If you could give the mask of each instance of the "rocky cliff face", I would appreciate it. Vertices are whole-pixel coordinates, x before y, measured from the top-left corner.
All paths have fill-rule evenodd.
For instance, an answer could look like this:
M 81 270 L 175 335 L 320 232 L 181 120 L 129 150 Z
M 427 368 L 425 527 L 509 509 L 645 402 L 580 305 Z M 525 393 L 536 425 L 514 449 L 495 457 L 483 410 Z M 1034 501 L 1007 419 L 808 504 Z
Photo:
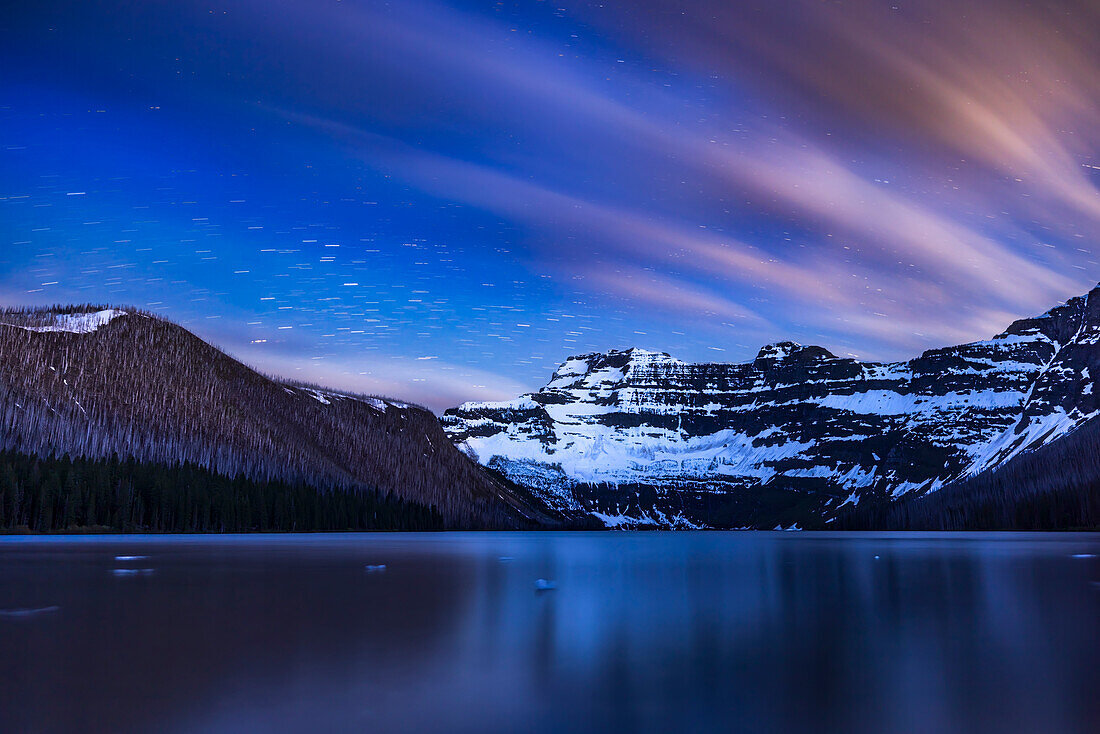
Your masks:
M 810 521 L 831 521 L 848 506 L 933 491 L 955 480 L 995 468 L 1015 456 L 1059 438 L 1100 412 L 1094 381 L 1100 373 L 1100 287 L 1036 318 L 1019 320 L 991 340 L 932 350 L 904 363 L 869 363 L 835 356 L 825 349 L 786 342 L 765 346 L 752 362 L 741 364 L 687 364 L 667 355 L 635 349 L 577 356 L 565 361 L 542 390 L 511 401 L 465 404 L 444 414 L 446 433 L 473 458 L 535 491 L 556 508 L 593 513 L 610 526 L 785 527 Z

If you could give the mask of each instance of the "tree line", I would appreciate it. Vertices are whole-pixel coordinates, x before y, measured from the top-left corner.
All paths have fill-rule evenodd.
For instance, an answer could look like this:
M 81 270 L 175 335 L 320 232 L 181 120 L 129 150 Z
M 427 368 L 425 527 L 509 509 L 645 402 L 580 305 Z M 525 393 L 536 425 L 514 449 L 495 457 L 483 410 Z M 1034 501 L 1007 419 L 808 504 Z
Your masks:
M 225 477 L 193 464 L 173 465 L 137 462 L 131 459 L 41 458 L 11 451 L 0 451 L 0 530 L 38 532 L 80 531 L 167 532 L 333 531 L 344 530 L 440 530 L 445 525 L 438 511 L 370 490 L 322 491 L 303 483 L 252 480 L 244 476 Z

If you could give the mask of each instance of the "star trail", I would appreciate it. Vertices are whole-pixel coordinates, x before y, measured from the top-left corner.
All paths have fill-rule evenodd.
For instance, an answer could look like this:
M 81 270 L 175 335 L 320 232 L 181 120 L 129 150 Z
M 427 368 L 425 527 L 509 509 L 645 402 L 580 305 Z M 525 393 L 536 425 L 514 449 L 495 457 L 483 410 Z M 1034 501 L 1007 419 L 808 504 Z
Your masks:
M 6 304 L 98 303 L 139 306 L 170 317 L 263 371 L 338 388 L 399 396 L 441 409 L 465 400 L 508 397 L 538 387 L 568 355 L 637 345 L 693 361 L 741 362 L 766 343 L 788 338 L 866 359 L 897 359 L 931 347 L 989 337 L 1013 320 L 1090 289 L 1100 278 L 1100 45 L 1100 8 L 1091 2 L 657 2 L 367 2 L 320 0 L 94 2 L 31 2 L 9 10 L 2 25 L 4 75 L 0 79 L 0 301 Z

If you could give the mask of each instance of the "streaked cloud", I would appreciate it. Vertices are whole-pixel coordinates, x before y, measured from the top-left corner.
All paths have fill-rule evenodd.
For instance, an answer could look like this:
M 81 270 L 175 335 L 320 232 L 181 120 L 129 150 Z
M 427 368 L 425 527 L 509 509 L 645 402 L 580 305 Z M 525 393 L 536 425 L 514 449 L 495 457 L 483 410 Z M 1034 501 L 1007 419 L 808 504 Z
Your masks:
M 249 1 L 213 19 L 206 4 L 182 1 L 171 8 L 72 4 L 11 38 L 13 89 L 23 101 L 26 128 L 6 130 L 19 162 L 6 170 L 23 199 L 5 209 L 10 254 L 0 257 L 13 298 L 36 301 L 64 293 L 113 302 L 151 302 L 197 322 L 220 315 L 250 324 L 218 342 L 287 372 L 297 352 L 310 355 L 310 376 L 354 389 L 398 393 L 434 406 L 534 387 L 568 353 L 623 345 L 634 337 L 688 359 L 750 358 L 761 341 L 792 338 L 871 358 L 905 358 L 928 347 L 982 338 L 1092 286 L 1099 279 L 1100 199 L 1100 9 L 1086 0 L 985 0 L 823 3 L 635 0 L 628 2 L 473 6 L 427 0 L 367 4 Z M 98 127 L 72 110 L 114 111 L 137 110 Z M 56 193 L 35 174 L 15 175 L 29 166 L 58 173 Z M 39 98 L 62 101 L 56 118 L 34 108 Z M 61 27 L 70 44 L 35 34 L 38 27 Z M 195 33 L 220 50 L 216 55 L 193 53 Z M 224 188 L 229 204 L 194 206 Z
M 501 400 L 514 397 L 527 389 L 523 384 L 501 373 L 475 369 L 438 360 L 419 360 L 401 355 L 371 355 L 369 360 L 345 357 L 317 362 L 302 359 L 301 353 L 242 346 L 233 351 L 234 356 L 266 373 L 301 382 L 321 385 L 332 390 L 386 397 L 423 405 L 438 413 L 467 400 Z

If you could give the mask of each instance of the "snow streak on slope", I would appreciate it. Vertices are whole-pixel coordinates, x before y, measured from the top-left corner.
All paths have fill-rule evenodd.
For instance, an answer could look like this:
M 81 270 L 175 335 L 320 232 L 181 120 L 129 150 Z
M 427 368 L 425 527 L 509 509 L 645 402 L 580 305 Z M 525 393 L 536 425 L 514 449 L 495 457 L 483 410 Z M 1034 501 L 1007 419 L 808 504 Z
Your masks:
M 91 313 L 61 314 L 51 314 L 47 316 L 48 323 L 40 325 L 25 325 L 10 323 L 2 325 L 12 326 L 29 331 L 42 333 L 61 332 L 80 334 L 90 334 L 109 323 L 116 318 L 128 315 L 124 310 L 107 309 Z

